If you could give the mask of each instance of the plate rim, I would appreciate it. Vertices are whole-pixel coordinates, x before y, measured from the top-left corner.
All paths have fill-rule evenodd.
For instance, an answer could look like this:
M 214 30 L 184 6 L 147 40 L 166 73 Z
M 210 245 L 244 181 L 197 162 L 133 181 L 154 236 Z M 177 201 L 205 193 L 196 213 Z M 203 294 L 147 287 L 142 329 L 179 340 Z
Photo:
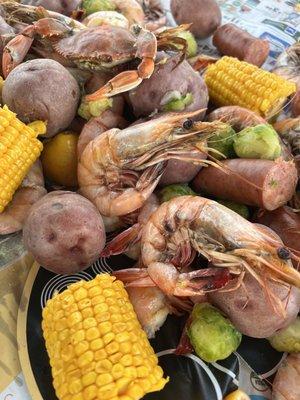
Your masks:
M 23 290 L 19 307 L 18 311 L 17 324 L 17 332 L 18 354 L 21 367 L 28 390 L 29 393 L 34 400 L 43 400 L 43 398 L 38 387 L 36 380 L 33 373 L 30 361 L 27 343 L 27 321 L 28 309 L 30 298 L 30 294 L 37 275 L 40 268 L 40 265 L 36 262 L 34 262 L 30 270 Z

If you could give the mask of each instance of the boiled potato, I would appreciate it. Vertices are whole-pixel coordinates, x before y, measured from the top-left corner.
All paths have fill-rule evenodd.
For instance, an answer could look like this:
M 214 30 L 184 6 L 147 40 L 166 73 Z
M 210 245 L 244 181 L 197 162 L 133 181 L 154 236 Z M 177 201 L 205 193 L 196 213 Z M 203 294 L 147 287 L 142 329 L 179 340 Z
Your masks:
M 171 0 L 171 11 L 175 20 L 179 24 L 192 23 L 190 30 L 195 36 L 201 39 L 211 36 L 221 23 L 222 16 L 221 15 L 221 11 L 216 1 L 214 0 Z
M 105 244 L 106 236 L 103 221 L 101 216 L 93 204 L 85 198 L 75 193 L 66 191 L 57 191 L 49 193 L 45 196 L 32 207 L 24 226 L 23 233 L 23 239 L 25 247 L 33 256 L 38 263 L 45 268 L 56 273 L 63 274 L 70 274 L 75 273 L 86 268 L 97 260 Z
M 210 293 L 209 296 L 211 302 L 226 314 L 232 322 L 235 327 L 243 334 L 256 338 L 266 338 L 273 335 L 276 331 L 285 327 L 293 320 L 297 317 L 300 305 L 300 290 L 294 287 L 290 288 L 274 282 L 268 284 L 269 288 L 281 301 L 284 307 L 288 298 L 288 303 L 286 307 L 286 316 L 282 315 L 272 307 L 264 289 L 260 285 L 255 278 L 246 273 L 244 280 L 244 285 L 233 291 L 226 292 L 218 291 Z
M 67 128 L 74 118 L 76 113 L 80 95 L 80 89 L 74 77 L 60 64 L 54 60 L 46 59 L 34 59 L 21 64 L 14 69 L 8 76 L 4 83 L 2 95 L 3 101 L 23 122 L 28 123 L 37 120 L 47 121 L 47 133 L 44 137 L 51 137 Z

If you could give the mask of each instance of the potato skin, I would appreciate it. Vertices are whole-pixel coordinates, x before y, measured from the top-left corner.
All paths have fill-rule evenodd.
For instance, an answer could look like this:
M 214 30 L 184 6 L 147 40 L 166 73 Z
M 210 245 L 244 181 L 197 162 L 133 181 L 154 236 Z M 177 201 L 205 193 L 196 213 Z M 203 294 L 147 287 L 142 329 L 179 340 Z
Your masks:
M 184 161 L 178 160 L 169 160 L 166 169 L 161 178 L 159 184 L 161 187 L 177 183 L 186 183 L 192 181 L 198 173 L 202 167 L 198 165 Z M 199 153 L 199 160 L 205 159 L 208 157 L 203 153 Z
M 264 291 L 257 281 L 249 274 L 245 274 L 244 283 L 246 290 L 241 286 L 236 290 L 228 292 L 213 292 L 209 294 L 210 301 L 227 315 L 234 325 L 241 333 L 254 338 L 266 338 L 273 335 L 276 331 L 285 327 L 293 320 L 297 317 L 300 305 L 300 293 L 299 289 L 292 287 L 289 295 L 289 288 L 274 282 L 269 284 L 270 290 L 281 299 L 285 306 L 287 296 L 290 299 L 286 308 L 286 317 L 277 314 L 272 307 Z
M 21 3 L 27 5 L 36 6 L 41 6 L 48 10 L 60 13 L 65 15 L 70 16 L 73 11 L 77 9 L 76 8 L 80 6 L 81 2 L 81 0 L 22 0 Z
M 166 63 L 157 65 L 153 74 L 150 78 L 145 80 L 135 89 L 129 93 L 129 100 L 132 106 L 134 114 L 137 118 L 150 115 L 154 111 L 163 111 L 164 106 L 161 103 L 164 97 L 168 92 L 179 91 L 183 96 L 191 92 L 193 96 L 193 101 L 190 105 L 186 107 L 184 111 L 193 111 L 202 109 L 206 109 L 208 102 L 208 91 L 205 83 L 199 73 L 195 72 L 186 60 L 179 64 L 179 56 L 169 57 Z M 196 118 L 200 119 L 204 117 L 205 111 Z
M 190 30 L 197 38 L 203 39 L 211 36 L 221 23 L 222 17 L 220 8 L 215 0 L 171 0 L 171 11 L 173 16 L 175 20 L 178 24 L 188 23 L 192 23 Z
M 74 118 L 76 113 L 80 95 L 80 90 L 76 81 L 66 69 L 56 61 L 48 59 L 34 59 L 21 64 L 10 73 L 5 81 L 2 94 L 4 103 L 7 104 L 10 110 L 14 111 L 23 122 L 28 123 L 37 120 L 42 120 L 47 121 L 47 133 L 44 137 L 51 137 L 68 127 Z
M 61 274 L 71 274 L 85 269 L 98 259 L 99 255 L 104 247 L 106 238 L 105 230 L 102 218 L 98 211 L 90 201 L 75 193 L 66 191 L 57 191 L 49 193 L 45 196 L 32 207 L 24 225 L 23 234 L 23 240 L 25 247 L 33 256 L 38 263 L 45 268 L 53 272 Z

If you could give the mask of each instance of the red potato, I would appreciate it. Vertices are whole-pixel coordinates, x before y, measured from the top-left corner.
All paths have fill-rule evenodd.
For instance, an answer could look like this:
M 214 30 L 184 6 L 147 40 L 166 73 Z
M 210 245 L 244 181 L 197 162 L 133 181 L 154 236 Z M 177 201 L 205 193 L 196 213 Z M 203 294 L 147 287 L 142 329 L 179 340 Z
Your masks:
M 177 183 L 183 183 L 190 182 L 198 173 L 202 167 L 199 165 L 184 161 L 178 160 L 169 160 L 166 169 L 161 178 L 159 184 L 161 187 Z M 208 156 L 204 153 L 199 153 L 196 157 L 200 160 L 205 160 Z
M 199 73 L 195 72 L 186 60 L 180 63 L 179 56 L 173 56 L 166 60 L 166 62 L 157 65 L 154 72 L 150 78 L 145 80 L 135 89 L 129 92 L 129 100 L 134 113 L 137 118 L 149 115 L 155 111 L 162 112 L 166 111 L 166 106 L 172 98 L 175 93 L 181 96 L 192 95 L 192 102 L 183 109 L 168 109 L 167 111 L 188 111 L 205 110 L 208 104 L 208 90 L 204 81 Z M 204 117 L 205 111 L 202 111 L 197 117 L 198 121 Z M 162 53 L 158 57 L 163 58 Z
M 245 205 L 261 207 L 267 210 L 273 210 L 287 203 L 292 197 L 295 191 L 298 179 L 296 167 L 294 161 L 284 161 L 280 159 L 275 161 L 256 159 L 234 159 L 230 160 L 224 160 L 223 165 L 227 169 L 223 171 L 212 166 L 201 170 L 194 180 L 192 185 L 194 189 L 199 192 L 203 192 L 221 199 L 229 200 Z
M 29 5 L 34 6 L 41 6 L 48 10 L 60 13 L 69 16 L 71 15 L 73 11 L 77 9 L 80 5 L 82 1 L 83 0 L 21 0 L 21 4 Z
M 283 307 L 285 307 L 285 316 L 275 311 L 274 306 L 269 300 L 265 290 L 260 285 L 256 279 L 247 273 L 244 279 L 244 285 L 233 291 L 218 291 L 209 293 L 209 297 L 210 301 L 227 315 L 233 324 L 241 333 L 254 338 L 265 338 L 269 337 L 279 330 L 285 327 L 297 317 L 300 305 L 300 291 L 294 287 L 288 287 L 278 283 L 272 282 L 268 282 L 268 289 L 281 300 Z
M 61 65 L 57 62 L 49 59 L 36 59 L 22 63 L 18 66 L 9 74 L 4 83 L 2 95 L 3 101 L 23 122 L 28 123 L 37 120 L 47 121 L 47 133 L 44 137 L 51 137 L 67 128 L 74 118 L 76 114 L 80 95 L 80 89 L 74 77 Z
M 175 20 L 178 24 L 192 23 L 190 30 L 195 36 L 201 39 L 207 38 L 213 34 L 213 33 L 221 23 L 222 16 L 220 8 L 215 0 L 171 0 L 171 11 L 173 16 Z
M 214 34 L 213 39 L 213 44 L 221 54 L 238 58 L 238 59 L 255 65 L 259 67 L 266 61 L 270 50 L 270 45 L 268 41 L 257 38 L 253 36 L 246 31 L 231 23 L 228 23 L 218 28 Z
M 75 273 L 88 267 L 99 258 L 99 255 L 105 246 L 106 236 L 103 221 L 101 216 L 93 204 L 85 198 L 73 192 L 61 191 L 56 191 L 48 194 L 36 203 L 32 207 L 24 225 L 23 234 L 23 240 L 25 247 L 33 256 L 38 263 L 45 268 L 56 273 L 63 274 L 70 274 Z
M 283 206 L 273 211 L 260 210 L 255 217 L 254 221 L 259 223 L 265 225 L 270 228 L 278 234 L 285 245 L 290 248 L 299 252 L 300 252 L 300 214 L 293 211 L 293 209 L 287 206 Z

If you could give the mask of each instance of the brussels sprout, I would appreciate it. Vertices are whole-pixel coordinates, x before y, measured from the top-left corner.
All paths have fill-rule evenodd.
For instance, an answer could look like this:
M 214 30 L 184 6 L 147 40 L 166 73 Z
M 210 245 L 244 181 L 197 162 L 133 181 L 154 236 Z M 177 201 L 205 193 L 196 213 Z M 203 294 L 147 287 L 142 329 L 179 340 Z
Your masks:
M 217 200 L 217 202 L 223 205 L 239 214 L 246 219 L 249 219 L 250 215 L 249 216 L 249 211 L 248 207 L 242 204 L 240 204 L 225 200 Z
M 234 130 L 230 127 L 229 126 L 227 130 L 223 130 L 214 134 L 208 141 L 208 147 L 216 150 L 221 153 L 226 157 L 224 158 L 234 158 L 236 155 L 233 146 L 234 138 L 236 134 Z M 219 159 L 223 159 L 223 157 L 213 151 L 211 151 L 211 155 L 216 158 Z
M 300 353 L 300 317 L 297 317 L 289 326 L 277 332 L 273 336 L 268 339 L 273 348 L 280 352 L 296 353 Z
M 162 101 L 166 101 L 168 98 L 168 102 L 164 104 L 163 109 L 163 111 L 182 111 L 191 104 L 192 104 L 193 100 L 193 96 L 190 92 L 185 95 L 181 95 L 178 91 L 174 91 L 167 94 Z
M 178 197 L 186 195 L 196 195 L 196 193 L 186 184 L 173 184 L 163 188 L 159 193 L 159 198 L 161 203 L 168 201 L 176 197 Z
M 205 361 L 208 362 L 213 362 L 227 358 L 229 355 L 237 349 L 241 342 L 242 336 L 240 332 L 238 332 L 228 319 L 221 314 L 216 308 L 207 303 L 200 304 L 196 304 L 192 312 L 192 322 L 188 329 L 188 335 L 191 343 L 197 355 Z
M 86 13 L 88 15 L 100 11 L 114 11 L 115 7 L 114 3 L 110 0 L 83 0 L 82 4 L 82 8 Z
M 177 34 L 177 38 L 178 37 L 185 39 L 187 43 L 187 56 L 188 58 L 193 57 L 197 55 L 197 43 L 195 38 L 193 34 L 189 31 L 182 31 Z
M 78 115 L 83 118 L 87 120 L 91 119 L 93 117 L 99 117 L 103 112 L 112 107 L 113 101 L 111 98 L 104 98 L 104 99 L 88 102 L 82 101 L 82 102 L 79 107 L 78 111 Z
M 276 131 L 269 125 L 261 124 L 254 127 L 249 127 L 242 130 L 234 139 L 234 149 L 238 157 L 242 158 L 265 159 L 273 160 L 277 158 L 281 155 L 281 147 L 278 135 Z

